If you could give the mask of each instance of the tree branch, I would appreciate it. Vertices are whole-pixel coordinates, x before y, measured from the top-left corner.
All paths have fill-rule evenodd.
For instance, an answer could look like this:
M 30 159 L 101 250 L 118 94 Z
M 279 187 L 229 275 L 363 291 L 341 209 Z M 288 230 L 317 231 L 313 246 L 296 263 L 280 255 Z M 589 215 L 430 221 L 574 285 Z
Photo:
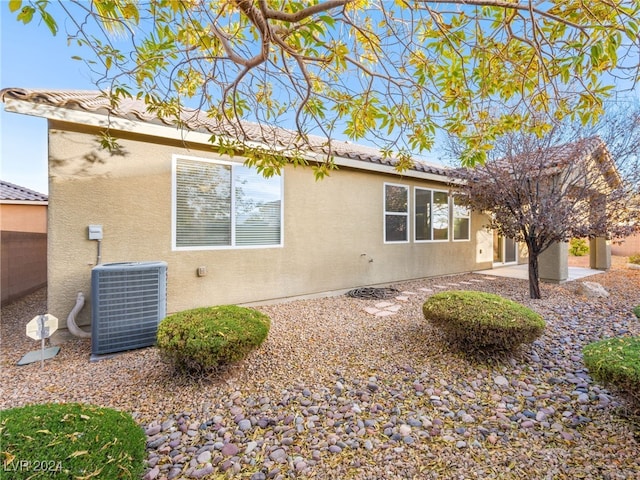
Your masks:
M 510 10 L 519 10 L 527 12 L 532 11 L 541 16 L 566 25 L 576 29 L 582 30 L 588 27 L 587 26 L 574 23 L 562 17 L 549 13 L 549 12 L 533 6 L 533 2 L 527 1 L 526 3 L 514 2 L 507 0 L 457 0 L 459 1 L 446 0 L 423 0 L 423 3 L 450 4 L 460 4 L 464 5 L 494 7 L 504 8 Z
M 350 3 L 352 3 L 356 0 L 330 0 L 307 7 L 294 13 L 288 13 L 268 8 L 265 0 L 260 0 L 260 3 L 264 5 L 263 11 L 265 18 L 292 23 L 298 23 L 303 20 L 319 13 L 330 11 L 339 7 L 343 7 Z

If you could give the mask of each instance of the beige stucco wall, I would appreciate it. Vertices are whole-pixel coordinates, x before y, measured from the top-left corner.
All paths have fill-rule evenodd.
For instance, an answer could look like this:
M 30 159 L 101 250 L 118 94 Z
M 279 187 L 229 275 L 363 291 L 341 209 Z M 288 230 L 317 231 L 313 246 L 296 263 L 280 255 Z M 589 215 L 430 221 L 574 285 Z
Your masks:
M 612 255 L 624 256 L 628 256 L 636 254 L 640 254 L 640 233 L 635 235 L 629 236 L 623 239 L 617 239 L 611 242 L 611 251 Z
M 553 244 L 538 257 L 539 273 L 540 280 L 552 283 L 562 283 L 568 280 L 568 256 L 569 242 L 557 242 Z
M 171 251 L 172 155 L 179 154 L 205 158 L 220 158 L 208 147 L 187 147 L 175 142 L 156 143 L 159 139 L 132 137 L 121 139 L 122 154 L 113 156 L 96 148 L 95 132 L 81 133 L 62 130 L 77 127 L 53 122 L 50 126 L 49 291 L 49 312 L 63 320 L 74 305 L 77 292 L 83 291 L 89 304 L 91 268 L 96 264 L 97 242 L 88 240 L 87 225 L 103 225 L 102 263 L 162 260 L 168 263 L 168 311 L 172 312 L 204 305 L 266 301 L 275 299 L 480 269 L 491 268 L 491 245 L 486 234 L 478 234 L 484 221 L 479 215 L 472 218 L 471 241 L 434 243 L 383 244 L 383 186 L 385 182 L 443 189 L 442 185 L 389 175 L 344 169 L 317 183 L 308 169 L 286 167 L 284 177 L 284 212 L 283 247 L 273 248 L 188 251 Z M 202 278 L 196 275 L 197 267 L 206 266 L 208 274 Z M 90 309 L 85 307 L 80 323 L 88 322 Z
M 608 270 L 611 266 L 611 242 L 603 237 L 589 238 L 589 245 L 590 267 L 591 269 Z
M 36 233 L 47 233 L 47 205 L 31 204 L 20 204 L 0 203 L 0 230 L 5 231 L 25 232 Z

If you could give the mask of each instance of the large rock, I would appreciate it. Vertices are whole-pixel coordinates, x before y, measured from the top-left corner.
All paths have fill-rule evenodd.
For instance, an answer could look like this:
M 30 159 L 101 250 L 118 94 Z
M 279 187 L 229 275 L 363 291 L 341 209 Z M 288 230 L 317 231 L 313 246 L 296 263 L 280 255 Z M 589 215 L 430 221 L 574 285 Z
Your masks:
M 582 282 L 578 290 L 578 294 L 583 295 L 589 298 L 596 298 L 609 297 L 609 293 L 607 291 L 603 286 L 598 283 L 594 282 Z

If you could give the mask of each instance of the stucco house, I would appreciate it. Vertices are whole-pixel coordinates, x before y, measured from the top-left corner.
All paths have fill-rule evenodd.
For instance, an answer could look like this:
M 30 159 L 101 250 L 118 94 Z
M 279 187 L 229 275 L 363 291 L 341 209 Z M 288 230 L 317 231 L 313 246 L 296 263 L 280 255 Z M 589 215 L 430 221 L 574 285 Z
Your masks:
M 574 226 L 589 236 L 590 254 L 590 265 L 591 269 L 606 270 L 611 267 L 611 240 L 601 233 L 610 214 L 606 208 L 630 208 L 627 190 L 623 187 L 623 181 L 605 142 L 599 136 L 592 136 L 544 148 L 537 146 L 526 153 L 489 161 L 486 165 L 467 170 L 470 188 L 478 190 L 474 194 L 482 196 L 488 185 L 496 186 L 496 190 L 503 191 L 505 183 L 516 185 L 507 191 L 517 193 L 508 200 L 521 202 L 521 198 L 532 197 L 539 210 L 549 210 L 545 216 L 552 226 L 568 226 L 573 222 L 577 222 Z M 561 283 L 568 280 L 568 242 L 555 242 L 539 256 L 539 273 L 542 280 Z M 504 262 L 526 263 L 528 254 L 526 246 L 507 238 L 502 238 L 494 231 L 494 267 Z
M 209 120 L 185 109 L 182 129 L 159 120 L 139 100 L 123 100 L 114 110 L 96 91 L 50 91 L 9 88 L 0 92 L 6 110 L 48 119 L 49 165 L 49 231 L 48 310 L 63 323 L 79 292 L 91 296 L 91 270 L 97 263 L 163 261 L 167 263 L 167 312 L 215 304 L 243 304 L 345 290 L 352 288 L 492 268 L 493 236 L 483 228 L 484 217 L 461 206 L 453 194 L 449 169 L 422 162 L 400 174 L 392 161 L 382 159 L 378 150 L 345 142 L 332 145 L 339 171 L 318 182 L 306 168 L 285 167 L 282 175 L 266 179 L 243 164 L 243 158 L 217 153 L 209 140 L 216 128 Z M 98 135 L 108 128 L 122 148 L 112 153 L 99 147 Z M 88 226 L 102 227 L 101 241 L 89 239 Z M 252 141 L 260 142 L 263 132 L 254 125 Z M 84 309 L 78 323 L 87 323 L 90 309 Z
M 0 192 L 1 296 L 2 304 L 10 302 L 46 285 L 47 281 L 47 211 L 48 199 L 47 195 L 35 191 L 0 179 Z

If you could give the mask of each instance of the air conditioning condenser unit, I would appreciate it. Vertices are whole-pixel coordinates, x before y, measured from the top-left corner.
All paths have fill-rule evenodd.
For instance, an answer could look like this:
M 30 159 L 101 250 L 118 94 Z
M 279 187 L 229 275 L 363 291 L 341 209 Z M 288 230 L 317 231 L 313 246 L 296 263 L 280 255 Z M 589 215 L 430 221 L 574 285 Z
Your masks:
M 92 268 L 92 293 L 91 297 L 92 317 L 92 357 L 100 355 L 118 352 L 150 346 L 156 343 L 157 329 L 159 323 L 166 315 L 166 300 L 167 266 L 166 262 L 157 261 L 153 262 L 129 262 L 102 264 Z

